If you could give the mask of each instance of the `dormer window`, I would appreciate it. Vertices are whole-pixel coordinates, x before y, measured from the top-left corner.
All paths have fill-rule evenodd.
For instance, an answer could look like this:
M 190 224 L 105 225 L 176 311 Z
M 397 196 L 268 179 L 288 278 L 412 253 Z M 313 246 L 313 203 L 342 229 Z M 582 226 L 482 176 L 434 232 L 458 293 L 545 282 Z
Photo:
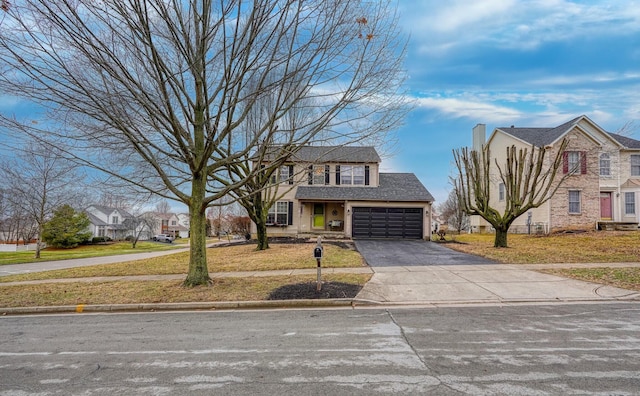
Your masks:
M 113 216 L 112 219 L 112 224 L 118 224 L 118 220 L 119 220 L 118 216 Z

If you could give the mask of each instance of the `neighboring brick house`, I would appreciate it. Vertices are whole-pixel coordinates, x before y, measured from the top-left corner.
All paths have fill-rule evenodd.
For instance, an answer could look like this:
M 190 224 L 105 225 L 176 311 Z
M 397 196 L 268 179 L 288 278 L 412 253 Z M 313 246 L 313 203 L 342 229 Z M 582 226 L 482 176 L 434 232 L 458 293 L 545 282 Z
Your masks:
M 278 181 L 278 191 L 284 194 L 269 211 L 268 232 L 270 236 L 283 235 L 299 236 L 304 235 L 331 235 L 358 238 L 386 238 L 429 239 L 431 230 L 431 208 L 434 198 L 413 173 L 379 173 L 381 158 L 373 147 L 347 146 L 317 147 L 313 146 L 304 146 L 279 170 L 273 181 Z
M 568 145 L 563 155 L 563 164 L 560 177 L 569 174 L 554 196 L 545 204 L 516 219 L 509 231 L 518 233 L 533 232 L 546 232 L 565 229 L 588 229 L 622 227 L 637 229 L 640 218 L 637 203 L 640 192 L 640 141 L 605 131 L 586 116 L 582 115 L 556 127 L 539 128 L 505 127 L 496 128 L 487 141 L 492 158 L 503 164 L 506 158 L 506 148 L 514 145 L 518 148 L 545 147 L 550 148 L 546 160 L 550 163 L 563 139 L 568 139 Z M 504 187 L 495 174 L 492 185 L 492 206 L 500 210 L 504 209 Z M 484 125 L 478 124 L 473 131 L 474 150 L 479 150 L 484 143 L 485 133 Z M 490 225 L 477 216 L 471 216 L 472 231 L 486 231 Z

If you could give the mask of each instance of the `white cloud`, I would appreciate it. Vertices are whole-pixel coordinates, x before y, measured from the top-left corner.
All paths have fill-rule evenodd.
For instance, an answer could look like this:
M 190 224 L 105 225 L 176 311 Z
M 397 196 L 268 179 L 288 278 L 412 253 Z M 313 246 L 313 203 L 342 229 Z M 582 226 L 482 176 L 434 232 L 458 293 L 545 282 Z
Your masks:
M 454 98 L 431 97 L 429 98 L 420 98 L 416 100 L 419 107 L 433 109 L 448 115 L 460 118 L 463 117 L 475 120 L 481 120 L 492 123 L 509 122 L 514 119 L 519 118 L 521 114 L 518 110 L 502 106 L 495 105 L 485 101 L 476 101 Z
M 635 2 L 621 1 L 617 2 L 601 1 L 582 3 L 566 0 L 517 1 L 509 0 L 487 0 L 481 1 L 455 0 L 444 2 L 413 2 L 401 10 L 405 28 L 411 32 L 413 41 L 417 43 L 422 52 L 440 55 L 457 48 L 484 43 L 491 43 L 493 47 L 526 50 L 533 49 L 546 42 L 561 42 L 575 38 L 632 35 L 640 32 L 640 5 Z

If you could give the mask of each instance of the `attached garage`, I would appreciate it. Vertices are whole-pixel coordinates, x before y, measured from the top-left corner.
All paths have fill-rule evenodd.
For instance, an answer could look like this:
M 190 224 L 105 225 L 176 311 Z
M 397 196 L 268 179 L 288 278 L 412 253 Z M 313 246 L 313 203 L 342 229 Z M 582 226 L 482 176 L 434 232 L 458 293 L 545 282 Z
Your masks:
M 390 238 L 419 239 L 423 239 L 423 225 L 424 217 L 422 208 L 380 207 L 353 207 L 352 224 L 352 238 Z

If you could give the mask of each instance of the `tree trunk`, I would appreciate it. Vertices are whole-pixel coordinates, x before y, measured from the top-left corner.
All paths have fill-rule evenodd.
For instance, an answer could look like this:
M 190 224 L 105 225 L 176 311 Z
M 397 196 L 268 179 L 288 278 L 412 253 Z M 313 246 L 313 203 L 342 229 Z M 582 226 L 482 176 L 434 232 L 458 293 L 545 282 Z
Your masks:
M 264 250 L 269 249 L 268 238 L 267 233 L 267 229 L 266 225 L 264 221 L 258 221 L 257 223 L 256 221 L 257 233 L 257 246 L 256 250 Z
M 494 247 L 508 247 L 507 244 L 507 235 L 508 227 L 504 230 L 496 228 L 495 234 Z
M 36 244 L 35 259 L 40 259 L 41 257 L 41 243 L 43 230 L 42 221 L 38 226 L 38 236 L 36 240 Z
M 190 221 L 190 253 L 189 270 L 186 278 L 183 284 L 188 287 L 211 284 L 211 279 L 208 272 L 206 253 L 206 221 L 204 201 L 206 182 L 206 178 L 202 177 L 194 177 L 192 183 L 192 193 L 189 207 Z

